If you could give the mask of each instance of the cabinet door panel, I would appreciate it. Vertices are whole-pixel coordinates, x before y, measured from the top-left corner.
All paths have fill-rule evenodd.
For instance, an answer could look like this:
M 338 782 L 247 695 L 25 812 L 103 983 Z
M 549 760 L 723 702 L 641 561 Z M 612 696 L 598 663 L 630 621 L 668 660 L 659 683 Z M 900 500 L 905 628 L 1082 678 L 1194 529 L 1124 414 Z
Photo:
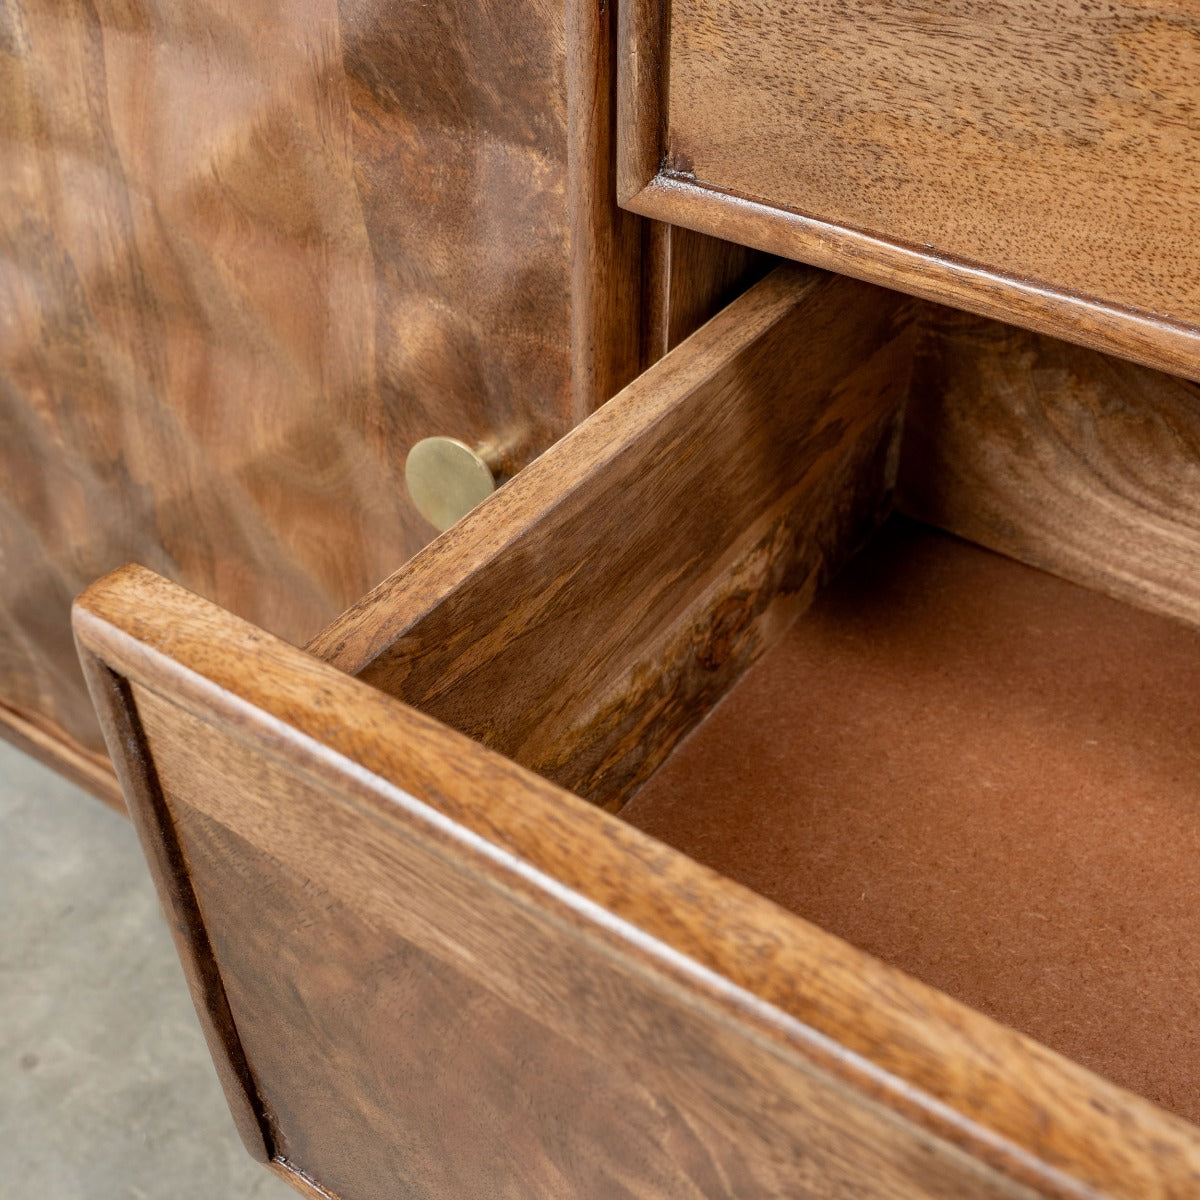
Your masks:
M 395 5 L 373 0 L 207 0 L 203 3 L 23 0 L 0 15 L 0 468 L 0 712 L 25 728 L 31 747 L 73 746 L 75 762 L 101 787 L 100 741 L 69 639 L 69 599 L 97 574 L 136 559 L 290 640 L 303 641 L 434 534 L 409 506 L 402 471 L 407 446 L 429 433 L 506 440 L 516 467 L 572 425 L 564 11 L 546 0 L 509 4 Z

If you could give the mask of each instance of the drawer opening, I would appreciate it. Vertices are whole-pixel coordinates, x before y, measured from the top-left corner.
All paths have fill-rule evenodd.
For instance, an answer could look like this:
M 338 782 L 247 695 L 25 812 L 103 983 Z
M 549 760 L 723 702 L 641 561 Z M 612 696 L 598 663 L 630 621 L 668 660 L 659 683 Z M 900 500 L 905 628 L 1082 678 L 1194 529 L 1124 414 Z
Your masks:
M 1200 1121 L 1200 980 L 1192 918 L 1200 849 L 1200 389 L 1039 335 L 913 303 L 853 281 L 784 267 L 746 294 L 320 636 L 311 648 L 339 667 L 428 713 L 833 933 L 1183 1116 Z

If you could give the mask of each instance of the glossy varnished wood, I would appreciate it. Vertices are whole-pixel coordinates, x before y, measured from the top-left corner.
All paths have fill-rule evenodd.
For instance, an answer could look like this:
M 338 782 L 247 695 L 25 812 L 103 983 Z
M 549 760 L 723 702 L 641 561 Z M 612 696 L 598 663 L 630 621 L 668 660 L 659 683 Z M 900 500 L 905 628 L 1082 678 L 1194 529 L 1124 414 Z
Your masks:
M 398 7 L 361 0 L 289 0 L 288 4 L 121 5 L 25 1 L 5 8 L 0 103 L 5 115 L 0 202 L 0 702 L 47 734 L 95 752 L 101 745 L 70 643 L 70 597 L 103 571 L 136 558 L 290 639 L 304 640 L 433 535 L 409 506 L 401 474 L 406 447 L 427 432 L 506 440 L 521 464 L 572 425 L 564 13 L 538 0 L 486 11 L 475 4 Z
M 1016 0 L 998 5 L 966 0 L 940 7 L 935 18 L 919 4 L 816 4 L 800 20 L 786 7 L 764 4 L 733 6 L 699 0 L 632 0 L 621 11 L 620 197 L 632 210 L 1068 338 L 1191 377 L 1200 376 L 1200 161 L 1193 136 L 1200 74 L 1200 18 L 1178 4 L 1113 4 L 1098 14 L 1081 0 L 1042 5 Z
M 899 505 L 909 513 L 986 546 L 1134 604 L 1200 625 L 1200 385 L 990 321 L 932 306 L 922 316 L 922 335 L 906 421 L 899 490 Z
M 894 293 L 788 265 L 745 294 L 412 563 L 365 597 L 310 645 L 313 652 L 578 793 L 615 808 L 653 770 L 678 740 L 868 534 L 888 505 L 912 346 L 906 307 Z
M 347 1200 L 378 1196 L 423 1163 L 415 1195 L 460 1196 L 485 1172 L 489 1191 L 537 1196 L 713 1196 L 1012 1197 L 1045 1196 L 1188 1197 L 1200 1186 L 1200 1137 L 1195 1130 L 804 923 L 443 726 L 145 571 L 130 568 L 93 587 L 77 606 L 76 626 L 85 657 L 116 680 L 113 750 L 156 792 L 135 786 L 129 797 L 148 811 L 167 811 L 184 857 L 173 862 L 199 900 L 192 945 L 204 948 L 228 999 L 274 1155 Z M 404 1032 L 427 1017 L 440 1038 L 416 1045 Z M 405 1087 L 411 1071 L 442 1091 Z M 349 1105 L 328 1103 L 331 1087 L 354 1098 Z M 453 1065 L 443 1076 L 425 1055 Z

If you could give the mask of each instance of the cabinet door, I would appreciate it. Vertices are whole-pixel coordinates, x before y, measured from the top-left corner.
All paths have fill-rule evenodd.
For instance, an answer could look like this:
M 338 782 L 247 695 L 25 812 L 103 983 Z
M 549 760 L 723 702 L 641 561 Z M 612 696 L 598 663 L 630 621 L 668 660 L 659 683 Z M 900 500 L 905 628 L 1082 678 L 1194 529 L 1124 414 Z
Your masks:
M 69 600 L 94 577 L 134 559 L 289 640 L 302 642 L 433 536 L 408 500 L 404 457 L 416 440 L 438 434 L 497 448 L 504 474 L 521 468 L 754 277 L 763 256 L 712 239 L 656 229 L 616 208 L 613 172 L 612 6 L 587 2 L 390 4 L 379 0 L 152 0 L 144 5 L 17 0 L 0 19 L 0 106 L 5 124 L 0 180 L 0 730 L 112 798 L 116 792 L 69 640 Z
M 544 0 L 397 5 L 376 0 L 151 0 L 144 4 L 19 0 L 0 15 L 0 467 L 0 719 L 23 731 L 31 749 L 56 747 L 94 787 L 105 787 L 101 743 L 70 642 L 69 601 L 93 577 L 134 559 L 292 641 L 303 641 L 434 535 L 408 502 L 402 472 L 408 446 L 428 434 L 505 441 L 519 467 L 578 420 L 571 383 L 571 274 L 567 176 L 567 71 L 564 6 Z

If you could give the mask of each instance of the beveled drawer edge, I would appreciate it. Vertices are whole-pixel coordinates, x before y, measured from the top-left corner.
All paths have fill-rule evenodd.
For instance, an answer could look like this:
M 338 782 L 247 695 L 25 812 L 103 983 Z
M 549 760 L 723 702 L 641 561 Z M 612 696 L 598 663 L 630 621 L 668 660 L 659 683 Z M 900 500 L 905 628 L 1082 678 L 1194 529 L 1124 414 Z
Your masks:
M 421 714 L 142 569 L 126 568 L 93 586 L 76 604 L 75 630 L 91 668 L 132 680 L 210 723 L 216 719 L 260 740 L 255 749 L 302 765 L 314 779 L 371 781 L 355 791 L 362 814 L 435 843 L 460 863 L 467 855 L 492 884 L 545 912 L 551 908 L 572 932 L 709 1008 L 805 1070 L 820 1072 L 1019 1183 L 1047 1195 L 1186 1196 L 1200 1188 L 1200 1130 L 843 943 Z M 555 854 L 554 827 L 588 854 Z M 204 1004 L 220 1000 L 220 982 L 200 973 Z M 238 1044 L 226 1035 L 220 1041 L 227 1069 L 237 1066 Z M 440 781 L 447 761 L 466 764 L 448 790 Z M 128 727 L 117 731 L 134 762 L 138 749 Z
M 666 155 L 670 0 L 620 0 L 618 35 L 617 170 L 618 204 L 636 214 L 703 233 L 981 315 L 1005 321 L 1194 380 L 1200 380 L 1200 328 L 1143 310 L 1122 306 L 921 249 L 848 226 L 840 225 L 728 192 L 719 185 L 673 169 Z
M 205 1041 L 241 1141 L 253 1160 L 268 1164 L 275 1155 L 268 1123 L 238 1034 L 195 893 L 192 888 L 130 694 L 129 675 L 112 664 L 88 635 L 102 623 L 80 607 L 81 596 L 72 608 L 72 622 L 83 673 L 111 757 L 128 814 L 134 826 L 175 945 Z M 125 578 L 128 568 L 116 573 Z

